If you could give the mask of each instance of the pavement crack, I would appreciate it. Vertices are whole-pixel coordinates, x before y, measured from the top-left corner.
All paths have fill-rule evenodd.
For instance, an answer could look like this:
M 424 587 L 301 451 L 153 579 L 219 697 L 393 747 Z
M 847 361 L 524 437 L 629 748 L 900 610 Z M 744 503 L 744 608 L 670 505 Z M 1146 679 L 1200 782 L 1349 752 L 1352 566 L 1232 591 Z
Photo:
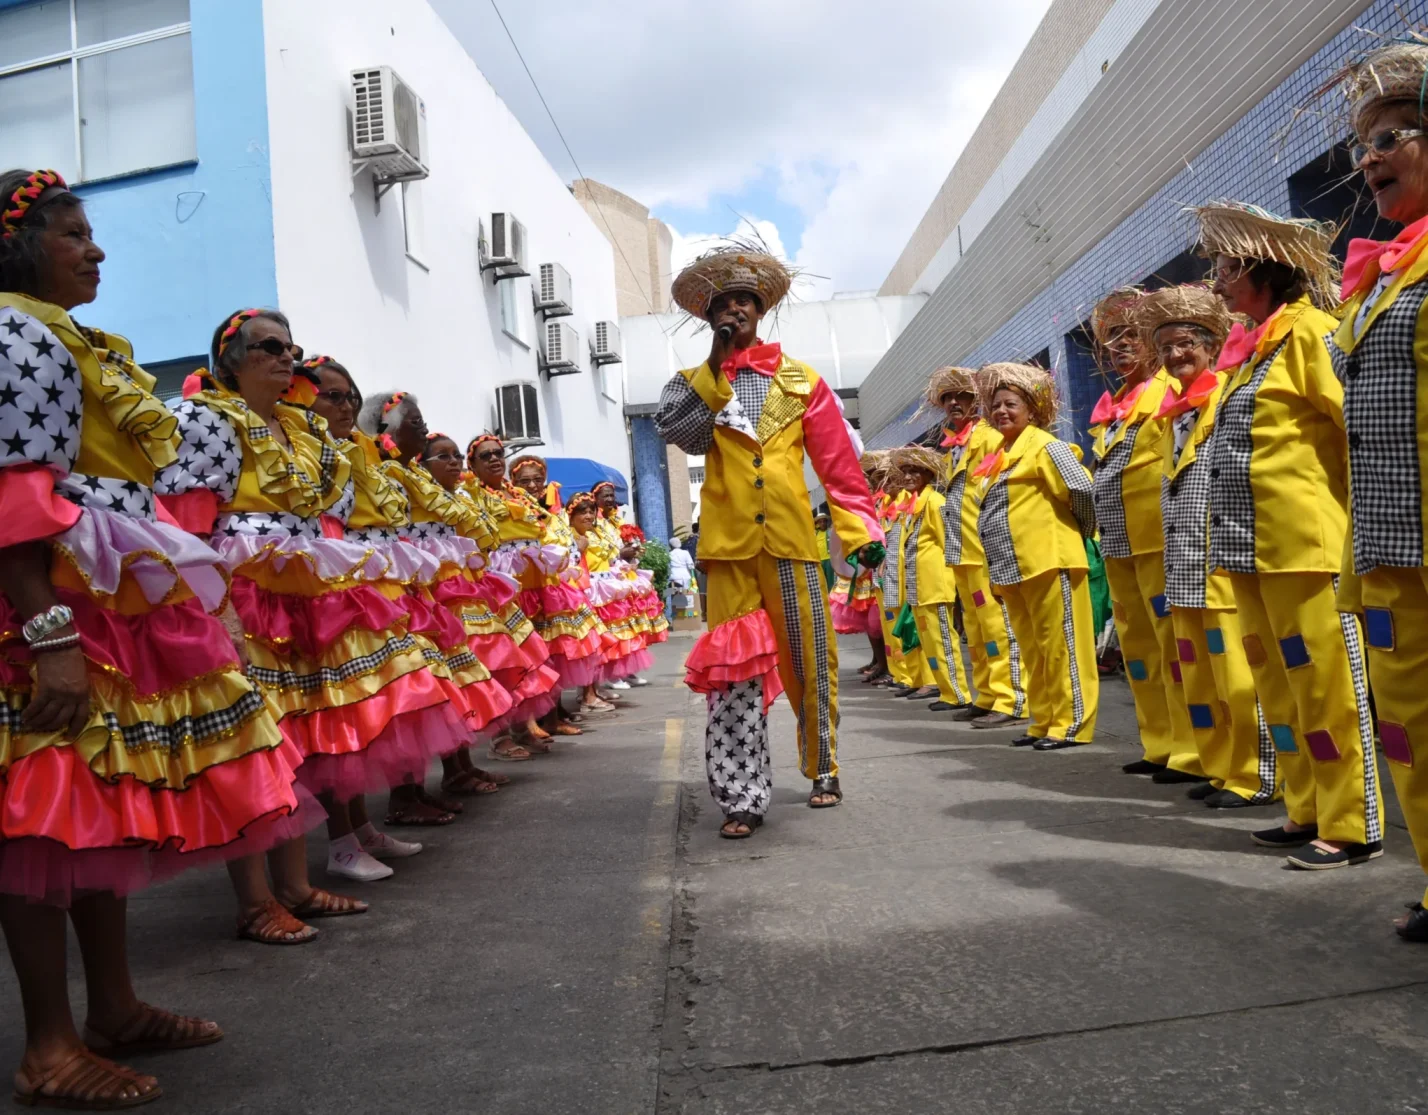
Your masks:
M 1407 990 L 1428 989 L 1428 979 L 1407 981 L 1351 991 L 1208 1011 L 1074 1028 L 876 1051 L 867 1053 L 779 1062 L 765 1061 L 702 1066 L 702 1084 L 707 1086 L 725 1074 L 732 1076 L 779 1073 L 808 1068 L 839 1068 L 925 1055 L 955 1054 L 993 1048 L 1022 1046 L 1082 1036 L 1167 1026 L 1180 1022 L 1230 1018 L 1324 1003 L 1344 1001 Z

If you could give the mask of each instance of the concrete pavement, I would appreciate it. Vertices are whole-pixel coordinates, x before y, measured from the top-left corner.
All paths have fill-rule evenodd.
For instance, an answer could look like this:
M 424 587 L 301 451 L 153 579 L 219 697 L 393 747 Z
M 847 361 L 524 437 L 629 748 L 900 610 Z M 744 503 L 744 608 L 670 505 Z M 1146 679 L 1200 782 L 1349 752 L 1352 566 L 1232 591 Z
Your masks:
M 220 1020 L 229 1036 L 212 1048 L 134 1062 L 162 1076 L 165 1111 L 760 1113 L 823 1111 L 967 1112 L 1408 1112 L 1428 1110 L 1428 950 L 1398 942 L 1387 922 L 1424 884 L 1402 828 L 1390 829 L 1388 856 L 1365 867 L 1321 874 L 1291 873 L 1244 835 L 1279 818 L 1278 807 L 1219 814 L 1117 768 L 1137 752 L 1124 683 L 1106 685 L 1095 745 L 1040 755 L 1005 745 L 1015 731 L 979 733 L 857 684 L 851 672 L 867 656 L 855 641 L 844 641 L 843 808 L 807 810 L 785 701 L 775 710 L 776 791 L 769 822 L 750 841 L 720 841 L 702 770 L 702 702 L 678 685 L 678 664 L 690 642 L 677 638 L 659 651 L 651 687 L 631 694 L 632 708 L 554 756 L 503 768 L 516 784 L 472 806 L 455 827 L 426 832 L 431 847 L 386 882 L 347 890 L 374 900 L 371 914 L 328 922 L 315 945 L 269 949 L 231 939 L 231 899 L 221 872 L 181 879 L 132 902 L 134 968 L 141 993 L 155 1003 Z M 22 1040 L 15 993 L 5 973 L 0 1045 L 13 1062 Z

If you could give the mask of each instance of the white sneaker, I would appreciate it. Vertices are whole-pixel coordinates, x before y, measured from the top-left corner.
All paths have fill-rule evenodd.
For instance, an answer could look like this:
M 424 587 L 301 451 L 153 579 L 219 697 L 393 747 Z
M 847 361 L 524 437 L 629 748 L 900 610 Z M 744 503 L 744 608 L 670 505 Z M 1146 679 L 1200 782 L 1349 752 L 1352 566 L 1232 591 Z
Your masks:
M 330 843 L 327 870 L 329 875 L 362 882 L 370 882 L 387 878 L 394 874 L 393 869 L 379 862 L 361 848 L 354 834 Z
M 643 687 L 650 684 L 648 679 L 636 675 L 626 679 L 631 686 L 638 687 Z
M 409 842 L 396 839 L 386 833 L 373 829 L 372 834 L 364 834 L 361 843 L 361 850 L 370 856 L 379 859 L 407 858 L 422 852 L 423 846 L 420 842 Z
M 606 688 L 614 690 L 629 690 L 631 686 L 630 682 L 622 678 L 606 683 Z

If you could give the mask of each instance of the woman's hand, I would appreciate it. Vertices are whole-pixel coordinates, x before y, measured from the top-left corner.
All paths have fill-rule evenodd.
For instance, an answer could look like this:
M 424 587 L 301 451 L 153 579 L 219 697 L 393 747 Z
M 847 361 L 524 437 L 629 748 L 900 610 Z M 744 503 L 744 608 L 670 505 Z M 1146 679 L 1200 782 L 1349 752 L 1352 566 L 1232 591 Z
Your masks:
M 246 645 L 246 637 L 240 621 L 230 602 L 219 618 L 223 624 L 233 646 L 240 667 L 246 670 L 250 663 Z
M 21 729 L 26 732 L 63 732 L 69 739 L 76 739 L 89 720 L 90 710 L 89 680 L 86 660 L 78 645 L 57 650 L 39 652 L 36 656 L 36 685 L 33 697 L 21 718 Z

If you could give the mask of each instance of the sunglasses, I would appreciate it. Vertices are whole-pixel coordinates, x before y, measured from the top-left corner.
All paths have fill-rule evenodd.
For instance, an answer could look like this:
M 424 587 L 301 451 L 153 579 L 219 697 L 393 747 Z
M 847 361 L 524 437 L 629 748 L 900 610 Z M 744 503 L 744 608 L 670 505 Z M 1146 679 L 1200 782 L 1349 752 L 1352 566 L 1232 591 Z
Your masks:
M 1365 159 L 1371 150 L 1378 154 L 1386 154 L 1392 151 L 1402 143 L 1408 140 L 1425 136 L 1425 129 L 1417 128 L 1399 129 L 1392 128 L 1380 130 L 1368 137 L 1367 141 L 1354 144 L 1349 150 L 1353 164 L 1357 166 Z
M 504 460 L 504 451 L 499 449 L 491 449 L 493 450 L 480 451 L 475 455 L 477 460 L 485 461 Z
M 354 392 L 346 392 L 334 389 L 317 391 L 317 398 L 325 400 L 334 407 L 349 406 L 355 409 L 359 404 L 360 400 L 358 395 Z
M 285 354 L 290 354 L 294 362 L 300 362 L 303 358 L 303 349 L 297 345 L 283 342 L 276 338 L 271 337 L 246 345 L 246 351 L 260 350 L 273 357 L 280 357 Z

